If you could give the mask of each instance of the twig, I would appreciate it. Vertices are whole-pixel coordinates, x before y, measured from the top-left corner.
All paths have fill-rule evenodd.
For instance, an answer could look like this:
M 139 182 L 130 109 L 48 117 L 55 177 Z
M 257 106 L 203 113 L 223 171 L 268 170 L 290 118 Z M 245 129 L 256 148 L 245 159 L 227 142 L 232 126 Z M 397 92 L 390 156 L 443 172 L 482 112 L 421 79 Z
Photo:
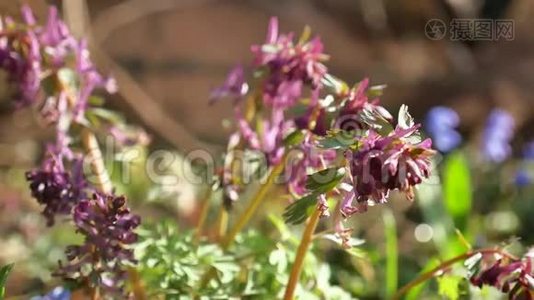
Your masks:
M 270 188 L 273 184 L 278 175 L 283 171 L 286 160 L 285 155 L 279 163 L 272 168 L 268 176 L 265 184 L 261 185 L 258 191 L 253 198 L 252 198 L 244 212 L 242 213 L 234 226 L 224 239 L 221 245 L 225 250 L 231 245 L 234 240 L 236 236 L 245 226 L 249 221 L 263 201 L 266 195 Z
M 299 280 L 303 265 L 303 263 L 309 247 L 313 239 L 313 236 L 321 215 L 321 209 L 318 207 L 316 207 L 312 215 L 309 219 L 307 223 L 300 243 L 295 257 L 295 261 L 292 267 L 290 275 L 283 299 L 285 300 L 289 300 L 293 299 L 297 284 Z
M 467 259 L 477 254 L 499 254 L 509 259 L 513 260 L 517 260 L 517 258 L 510 254 L 500 249 L 479 249 L 481 250 L 470 251 L 450 259 L 442 263 L 428 272 L 424 273 L 404 286 L 399 290 L 395 294 L 392 298 L 394 300 L 398 299 L 412 288 L 427 280 L 431 279 L 433 277 L 439 272 L 449 267 L 454 264 Z

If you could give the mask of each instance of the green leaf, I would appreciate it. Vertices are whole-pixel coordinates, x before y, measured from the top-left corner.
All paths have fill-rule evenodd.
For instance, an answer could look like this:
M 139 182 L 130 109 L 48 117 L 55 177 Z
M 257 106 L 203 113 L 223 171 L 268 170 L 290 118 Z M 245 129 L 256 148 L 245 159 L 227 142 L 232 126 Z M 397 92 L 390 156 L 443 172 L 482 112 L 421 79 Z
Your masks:
M 102 119 L 112 123 L 115 124 L 120 123 L 124 123 L 124 119 L 120 114 L 110 110 L 102 108 L 93 108 L 87 111 L 90 112 L 96 116 Z
M 452 154 L 446 159 L 443 171 L 443 193 L 444 203 L 446 210 L 452 218 L 456 226 L 460 231 L 464 231 L 467 225 L 468 217 L 471 211 L 472 203 L 472 193 L 471 180 L 468 163 L 466 159 L 462 153 L 458 152 Z
M 438 291 L 439 295 L 441 295 L 451 300 L 457 300 L 459 297 L 459 285 L 463 278 L 459 276 L 446 275 L 438 278 L 437 277 L 438 287 Z
M 286 137 L 284 140 L 284 145 L 289 147 L 302 143 L 304 140 L 304 134 L 302 130 L 295 130 L 287 136 Z
M 342 94 L 346 93 L 349 89 L 348 85 L 345 82 L 338 78 L 329 74 L 326 74 L 322 79 L 321 81 L 325 86 L 329 88 L 335 92 L 335 94 Z
M 341 237 L 340 237 L 336 234 L 326 234 L 321 236 L 321 238 L 328 240 L 333 242 L 339 246 L 343 246 L 343 241 Z M 353 249 L 355 247 L 360 246 L 365 243 L 365 240 L 352 237 L 351 237 L 348 242 L 349 249 Z
M 382 84 L 384 85 L 377 85 L 369 87 L 366 94 L 367 94 L 368 98 L 372 99 L 375 98 L 382 96 L 384 91 L 387 86 L 388 85 Z
M 104 98 L 97 96 L 93 96 L 95 95 L 91 96 L 90 96 L 88 100 L 88 103 L 93 106 L 102 106 L 105 102 Z
M 283 214 L 284 221 L 288 224 L 296 225 L 302 223 L 307 219 L 308 215 L 308 211 L 317 203 L 317 199 L 318 195 L 316 194 L 311 194 L 305 196 L 289 205 L 285 210 Z
M 13 268 L 14 264 L 9 264 L 0 268 L 0 299 L 3 299 L 5 295 L 5 287 L 7 280 L 7 278 L 9 274 Z
M 337 131 L 332 131 L 328 132 L 328 135 L 319 140 L 318 146 L 322 148 L 329 149 L 348 149 L 353 145 L 358 143 L 358 138 L 356 138 L 362 134 L 354 131 L 336 130 Z
M 319 194 L 325 193 L 331 190 L 337 186 L 341 181 L 345 175 L 345 168 L 328 168 L 312 174 L 307 176 L 306 188 L 314 193 Z
M 67 68 L 62 68 L 57 72 L 57 76 L 60 82 L 64 85 L 71 89 L 71 92 L 75 92 L 77 90 L 78 84 L 78 79 L 77 74 L 73 69 Z
M 384 209 L 382 217 L 383 217 L 384 227 L 385 232 L 386 250 L 386 282 L 385 291 L 386 299 L 390 299 L 395 293 L 397 289 L 398 281 L 398 246 L 396 226 L 396 222 L 393 213 L 388 209 Z

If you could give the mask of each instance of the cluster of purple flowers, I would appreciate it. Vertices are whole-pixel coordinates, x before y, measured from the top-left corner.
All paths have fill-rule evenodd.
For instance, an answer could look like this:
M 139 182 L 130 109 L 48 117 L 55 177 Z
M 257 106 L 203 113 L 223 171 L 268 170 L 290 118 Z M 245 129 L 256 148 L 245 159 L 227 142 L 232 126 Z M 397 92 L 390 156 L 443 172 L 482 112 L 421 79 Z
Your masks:
M 104 288 L 111 292 L 121 292 L 122 285 L 126 275 L 124 265 L 128 263 L 135 263 L 133 252 L 128 246 L 137 241 L 137 235 L 133 231 L 140 223 L 140 217 L 131 213 L 126 203 L 125 197 L 99 194 L 95 192 L 92 199 L 81 200 L 74 209 L 73 218 L 77 231 L 85 236 L 85 241 L 83 245 L 68 246 L 66 253 L 69 263 L 65 265 L 60 264 L 59 274 L 66 278 L 78 280 L 90 278 L 96 285 Z
M 281 163 L 286 151 L 283 138 L 295 130 L 296 126 L 306 115 L 288 117 L 290 109 L 301 107 L 311 113 L 318 105 L 318 98 L 322 85 L 321 81 L 327 70 L 322 62 L 329 57 L 323 53 L 323 45 L 318 37 L 311 40 L 301 39 L 298 43 L 294 43 L 292 34 L 278 34 L 278 22 L 276 18 L 271 18 L 265 44 L 251 46 L 255 58 L 252 64 L 255 81 L 262 87 L 260 91 L 249 92 L 249 85 L 246 81 L 245 69 L 239 65 L 229 73 L 223 86 L 214 90 L 211 99 L 211 103 L 226 96 L 234 100 L 234 108 L 238 131 L 231 140 L 237 140 L 236 144 L 245 143 L 246 149 L 257 151 L 266 155 L 267 163 L 272 166 Z M 295 168 L 301 169 L 308 165 L 318 164 L 308 160 L 318 160 L 304 155 L 301 162 L 295 164 Z M 293 176 L 291 185 L 295 191 L 303 189 L 302 176 Z M 298 102 L 302 99 L 306 86 L 309 90 L 311 99 L 306 103 Z M 302 153 L 307 153 L 305 144 Z M 242 106 L 246 108 L 244 112 Z
M 47 21 L 45 26 L 39 26 L 29 6 L 24 6 L 22 10 L 23 24 L 16 23 L 8 16 L 0 20 L 0 67 L 6 70 L 9 75 L 9 80 L 14 86 L 14 98 L 17 106 L 22 106 L 38 104 L 43 104 L 43 113 L 57 115 L 57 107 L 63 94 L 70 92 L 62 90 L 43 88 L 43 81 L 53 84 L 57 84 L 59 72 L 64 68 L 69 68 L 68 64 L 71 60 L 75 61 L 75 70 L 79 76 L 79 86 L 76 97 L 77 116 L 81 116 L 89 96 L 95 88 L 105 88 L 109 93 L 115 89 L 112 79 L 106 78 L 97 72 L 89 59 L 87 44 L 84 40 L 78 40 L 71 35 L 66 25 L 60 20 L 56 7 L 50 7 Z
M 329 214 L 326 198 L 326 194 L 344 199 L 336 212 L 345 218 L 356 212 L 364 212 L 369 204 L 384 203 L 391 190 L 399 190 L 407 194 L 408 198 L 413 198 L 413 187 L 429 176 L 431 159 L 433 152 L 430 139 L 423 141 L 419 136 L 419 124 L 415 124 L 407 112 L 406 107 L 401 108 L 399 120 L 395 125 L 392 115 L 379 104 L 378 95 L 381 88 L 370 88 L 368 78 L 351 88 L 330 74 L 324 64 L 328 57 L 323 51 L 323 46 L 319 38 L 308 40 L 306 34 L 295 43 L 293 34 L 278 34 L 278 22 L 274 18 L 270 21 L 266 42 L 252 47 L 254 58 L 252 65 L 253 85 L 248 84 L 245 69 L 240 66 L 231 71 L 222 87 L 216 89 L 212 95 L 212 102 L 223 97 L 228 97 L 234 100 L 238 131 L 232 135 L 230 149 L 256 150 L 265 155 L 268 165 L 272 166 L 284 163 L 288 191 L 297 199 L 314 192 L 307 185 L 309 175 L 328 168 L 347 168 L 338 188 L 317 194 L 318 202 L 324 216 Z M 286 138 L 297 132 L 301 134 L 301 141 L 287 145 Z M 226 172 L 226 180 L 222 183 L 232 187 L 231 191 L 236 195 L 230 172 Z M 327 139 L 334 139 L 337 146 L 328 147 L 320 146 Z M 338 226 L 340 235 L 346 233 L 342 226 Z M 297 156 L 288 158 L 289 154 L 296 152 Z M 357 205 L 351 204 L 356 199 Z
M 112 191 L 99 191 L 85 179 L 83 167 L 83 153 L 70 136 L 72 130 L 78 130 L 82 127 L 91 128 L 91 124 L 86 118 L 86 110 L 90 108 L 89 99 L 94 93 L 95 89 L 102 89 L 108 92 L 114 92 L 116 88 L 113 79 L 103 76 L 96 68 L 90 58 L 86 41 L 73 38 L 65 23 L 61 20 L 55 7 L 50 7 L 46 24 L 41 27 L 37 22 L 29 6 L 24 6 L 22 10 L 23 24 L 15 23 L 11 17 L 0 18 L 0 67 L 8 73 L 8 82 L 14 89 L 13 97 L 17 107 L 30 105 L 40 107 L 43 117 L 56 128 L 56 141 L 47 145 L 44 159 L 40 168 L 29 171 L 26 175 L 32 195 L 44 208 L 43 214 L 46 218 L 48 226 L 54 225 L 57 215 L 71 216 L 78 233 L 85 236 L 85 244 L 69 246 L 66 252 L 69 263 L 61 266 L 57 274 L 71 279 L 75 279 L 92 287 L 102 287 L 115 291 L 120 288 L 125 275 L 124 263 L 134 262 L 132 251 L 127 247 L 135 242 L 137 237 L 133 230 L 140 224 L 140 218 L 130 213 L 125 198 L 103 193 Z M 109 133 L 127 143 L 132 143 L 130 136 L 119 127 L 109 126 Z
M 350 163 L 350 173 L 354 190 L 353 197 L 347 197 L 342 206 L 343 215 L 350 215 L 356 212 L 366 211 L 368 204 L 385 203 L 391 190 L 398 190 L 404 192 L 409 200 L 414 198 L 413 187 L 419 184 L 430 175 L 430 168 L 431 158 L 434 152 L 431 148 L 431 140 L 429 139 L 423 141 L 413 142 L 409 140 L 417 131 L 420 126 L 412 124 L 407 128 L 397 127 L 393 132 L 386 136 L 382 136 L 372 131 L 362 138 L 360 147 L 354 151 L 347 151 L 347 159 Z M 357 206 L 351 205 L 354 199 L 358 202 Z
M 526 299 L 534 299 L 533 291 L 534 289 L 534 254 L 531 249 L 522 259 L 512 260 L 509 258 L 495 258 L 495 255 L 485 255 L 482 259 L 480 270 L 471 275 L 470 280 L 473 285 L 480 287 L 487 285 L 495 287 L 504 293 L 508 294 L 509 298 L 513 300 Z

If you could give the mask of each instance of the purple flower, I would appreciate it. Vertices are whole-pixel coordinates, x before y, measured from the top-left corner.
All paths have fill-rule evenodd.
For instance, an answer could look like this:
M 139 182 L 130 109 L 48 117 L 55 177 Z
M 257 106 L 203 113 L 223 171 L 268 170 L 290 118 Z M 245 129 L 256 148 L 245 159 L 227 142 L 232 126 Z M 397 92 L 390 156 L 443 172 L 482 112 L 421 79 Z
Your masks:
M 34 103 L 39 91 L 40 85 L 40 61 L 41 57 L 39 49 L 39 43 L 35 33 L 30 31 L 26 32 L 20 32 L 16 30 L 16 25 L 11 22 L 8 18 L 0 19 L 0 31 L 11 31 L 11 34 L 0 35 L 0 67 L 7 73 L 8 77 L 7 81 L 14 87 L 14 92 L 13 96 L 16 106 L 20 107 L 30 105 Z M 24 20 L 31 26 L 30 22 L 34 22 L 33 16 L 27 5 L 23 9 Z
M 68 55 L 72 53 L 76 43 L 76 39 L 71 35 L 66 25 L 59 17 L 57 8 L 52 5 L 49 9 L 47 21 L 46 25 L 37 29 L 36 30 L 41 46 L 46 54 L 52 67 L 56 68 L 60 68 L 64 65 Z
M 460 119 L 457 113 L 450 108 L 442 106 L 438 106 L 431 109 L 426 116 L 425 128 L 427 132 L 432 138 L 434 146 L 441 152 L 449 152 L 458 147 L 462 140 L 461 135 L 456 131 L 456 127 L 459 125 Z
M 247 143 L 250 149 L 262 152 L 266 157 L 269 165 L 273 165 L 279 163 L 284 153 L 283 139 L 294 127 L 294 122 L 284 120 L 284 111 L 280 108 L 271 110 L 271 120 L 262 120 L 262 131 L 258 133 L 251 126 L 242 114 L 239 107 L 235 107 L 235 113 L 238 123 L 240 134 Z
M 414 196 L 413 187 L 421 183 L 424 178 L 428 178 L 430 174 L 430 159 L 434 152 L 431 148 L 431 139 L 420 142 L 413 141 L 417 136 L 418 124 L 405 129 L 398 127 L 387 136 L 382 136 L 373 131 L 369 131 L 367 136 L 362 136 L 359 147 L 353 151 L 347 150 L 346 155 L 349 162 L 349 167 L 354 196 L 347 195 L 341 208 L 344 215 L 348 216 L 356 212 L 364 212 L 369 204 L 385 203 L 390 191 L 399 190 L 405 193 L 410 201 Z M 352 206 L 353 200 L 357 200 L 358 206 Z
M 497 163 L 502 162 L 510 156 L 512 150 L 510 144 L 510 142 L 513 137 L 515 125 L 513 117 L 507 112 L 501 109 L 494 109 L 491 113 L 487 120 L 483 135 L 482 151 L 485 158 L 489 161 Z
M 130 263 L 135 263 L 133 252 L 128 246 L 137 241 L 137 235 L 133 230 L 140 225 L 140 217 L 131 213 L 126 203 L 126 197 L 120 196 L 95 194 L 92 199 L 81 200 L 74 208 L 73 219 L 78 232 L 85 236 L 85 241 L 83 245 L 72 245 L 67 248 L 66 253 L 68 261 L 67 265 L 60 264 L 60 270 L 55 274 L 68 278 L 78 280 L 89 280 L 92 285 L 102 287 L 111 292 L 120 292 L 126 275 L 125 264 Z
M 306 188 L 307 177 L 309 170 L 319 170 L 327 168 L 336 158 L 337 154 L 335 150 L 327 150 L 318 148 L 313 142 L 312 136 L 308 131 L 302 143 L 295 148 L 295 151 L 292 151 L 293 156 L 289 157 L 285 167 L 286 177 L 288 180 L 287 186 L 290 193 L 297 198 L 303 197 L 305 195 L 309 192 Z
M 30 300 L 70 300 L 71 298 L 71 292 L 63 287 L 59 286 L 55 287 L 52 291 L 47 294 L 43 296 L 36 296 L 31 298 Z
M 479 288 L 485 285 L 492 286 L 508 294 L 509 299 L 515 300 L 524 299 L 532 299 L 532 290 L 534 290 L 534 270 L 533 268 L 534 258 L 530 251 L 522 259 L 514 260 L 507 258 L 496 259 L 492 256 L 487 255 L 482 258 L 481 268 L 470 277 L 471 283 Z
M 26 173 L 26 178 L 29 183 L 32 196 L 36 199 L 38 203 L 44 205 L 45 207 L 42 213 L 47 220 L 47 225 L 52 226 L 55 222 L 56 215 L 67 215 L 71 213 L 72 208 L 84 195 L 84 190 L 86 183 L 83 176 L 81 160 L 72 160 L 72 172 L 67 172 L 63 164 L 62 155 L 55 152 L 51 145 L 49 148 L 49 156 L 44 162 L 41 168 L 30 171 Z
M 224 98 L 228 97 L 233 99 L 235 104 L 237 104 L 238 100 L 241 100 L 248 90 L 248 86 L 245 80 L 244 74 L 244 70 L 242 66 L 238 65 L 231 70 L 222 86 L 217 88 L 213 90 L 210 96 L 210 105 Z
M 386 109 L 379 105 L 379 99 L 369 99 L 367 95 L 369 87 L 369 79 L 365 78 L 356 86 L 350 89 L 346 95 L 341 95 L 345 100 L 344 104 L 341 109 L 338 117 L 336 121 L 335 128 L 341 129 L 347 131 L 366 129 L 377 126 L 381 123 L 391 123 L 393 118 L 389 112 Z
M 330 126 L 327 121 L 326 112 L 324 108 L 316 107 L 310 107 L 305 114 L 299 117 L 295 118 L 294 122 L 298 129 L 309 129 L 313 133 L 320 136 L 325 136 L 330 128 Z
M 88 106 L 88 101 L 94 90 L 98 88 L 106 90 L 109 93 L 114 93 L 117 89 L 114 79 L 110 77 L 108 78 L 99 73 L 91 60 L 90 61 L 89 51 L 87 47 L 87 43 L 85 40 L 81 40 L 75 44 L 74 50 L 76 61 L 76 70 L 80 81 L 80 85 L 76 100 L 76 104 L 74 108 L 74 120 L 79 121 L 83 119 L 86 110 Z
M 317 37 L 309 41 L 302 41 L 296 44 L 293 41 L 293 34 L 278 34 L 278 20 L 274 16 L 270 21 L 266 40 L 264 45 L 253 45 L 251 49 L 254 55 L 254 67 L 259 68 L 267 67 L 268 72 L 264 80 L 263 87 L 263 99 L 266 105 L 271 106 L 289 107 L 295 104 L 302 93 L 303 86 L 306 84 L 310 85 L 312 90 L 317 91 L 321 86 L 321 80 L 327 72 L 327 67 L 321 62 L 326 60 L 329 57 L 323 53 L 323 45 L 319 38 Z

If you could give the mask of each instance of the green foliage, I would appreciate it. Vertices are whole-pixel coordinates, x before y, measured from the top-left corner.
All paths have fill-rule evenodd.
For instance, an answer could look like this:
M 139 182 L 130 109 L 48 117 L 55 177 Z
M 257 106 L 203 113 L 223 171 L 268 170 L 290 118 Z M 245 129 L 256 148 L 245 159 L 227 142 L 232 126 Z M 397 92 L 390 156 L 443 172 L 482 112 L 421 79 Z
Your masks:
M 5 295 L 5 288 L 7 280 L 7 278 L 12 269 L 14 265 L 15 264 L 10 264 L 0 267 L 0 299 L 3 299 Z
M 383 213 L 383 219 L 385 231 L 386 247 L 386 281 L 385 292 L 386 298 L 390 298 L 394 294 L 397 289 L 398 279 L 398 245 L 397 237 L 396 222 L 393 213 L 389 209 L 385 209 Z
M 317 195 L 311 194 L 312 195 L 307 195 L 289 205 L 285 210 L 283 214 L 284 221 L 288 224 L 296 225 L 302 223 L 307 219 L 309 210 L 316 204 L 317 200 Z
M 322 148 L 329 149 L 348 149 L 352 146 L 357 143 L 357 139 L 353 137 L 357 135 L 356 133 L 352 134 L 348 132 L 341 130 L 332 130 L 327 133 L 327 135 L 319 140 L 318 146 Z
M 283 221 L 271 216 L 271 220 L 280 231 L 282 237 L 279 242 L 273 242 L 272 237 L 263 235 L 255 231 L 250 231 L 239 236 L 231 252 L 225 252 L 216 244 L 204 240 L 195 246 L 191 232 L 181 232 L 170 222 L 164 222 L 155 226 L 145 226 L 139 232 L 141 240 L 136 250 L 136 256 L 139 260 L 139 270 L 150 296 L 161 295 L 168 299 L 190 299 L 194 297 L 207 297 L 211 299 L 248 298 L 277 299 L 282 295 L 296 251 L 298 241 L 285 226 Z M 327 264 L 322 263 L 310 252 L 305 262 L 302 279 L 306 284 L 306 291 L 300 290 L 302 297 L 309 299 L 323 299 L 328 295 L 328 299 L 350 299 L 349 294 L 338 287 L 330 284 L 330 270 Z M 203 289 L 199 288 L 204 275 L 211 267 L 215 267 L 216 273 Z
M 312 174 L 307 176 L 306 188 L 313 193 L 321 194 L 330 191 L 338 185 L 341 181 L 345 175 L 345 168 L 328 168 Z
M 462 280 L 466 280 L 460 276 L 449 275 L 445 275 L 437 279 L 438 283 L 438 293 L 443 296 L 450 300 L 458 300 L 460 292 L 459 291 L 459 286 Z
M 305 136 L 303 131 L 301 130 L 295 130 L 287 136 L 286 137 L 284 140 L 284 145 L 289 147 L 297 145 L 303 142 Z
M 469 214 L 471 212 L 472 200 L 472 193 L 471 180 L 468 163 L 465 157 L 459 152 L 450 155 L 445 162 L 443 170 L 443 197 L 445 207 L 450 216 L 452 217 L 457 228 L 463 231 L 466 227 Z
M 283 217 L 287 224 L 297 225 L 305 221 L 313 205 L 317 203 L 317 199 L 319 195 L 329 192 L 339 184 L 345 175 L 345 168 L 328 168 L 307 176 L 306 188 L 310 191 L 310 193 L 290 204 L 285 210 Z

